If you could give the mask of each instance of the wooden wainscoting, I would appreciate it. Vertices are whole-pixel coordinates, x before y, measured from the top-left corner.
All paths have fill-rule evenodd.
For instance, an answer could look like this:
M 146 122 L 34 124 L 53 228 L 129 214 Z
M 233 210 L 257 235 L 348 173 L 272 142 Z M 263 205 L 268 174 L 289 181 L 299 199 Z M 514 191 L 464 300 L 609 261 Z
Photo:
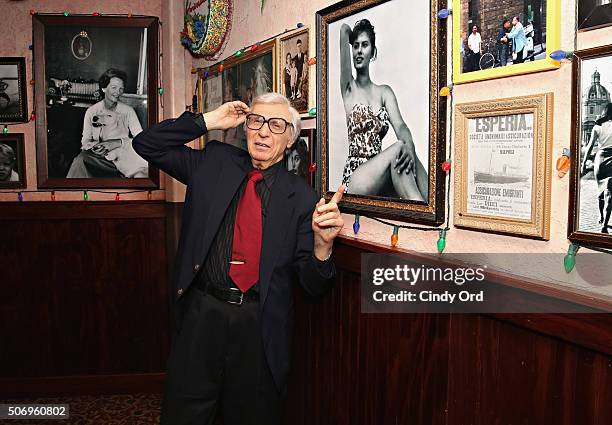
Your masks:
M 0 395 L 6 397 L 27 395 L 38 396 L 51 394 L 110 393 L 142 391 L 160 391 L 170 344 L 170 307 L 171 293 L 168 275 L 166 204 L 162 202 L 50 202 L 0 203 L 0 224 L 3 230 L 0 247 L 1 291 L 0 300 L 0 334 L 2 338 L 0 353 Z
M 371 252 L 392 252 L 382 247 L 341 238 L 334 249 L 339 274 L 335 289 L 322 301 L 314 303 L 299 295 L 296 304 L 296 326 L 286 425 L 332 424 L 337 425 L 422 425 L 560 424 L 612 424 L 612 314 L 360 314 L 360 254 Z M 507 278 L 500 285 L 507 297 L 520 290 Z M 569 302 L 547 294 L 539 302 L 552 304 Z

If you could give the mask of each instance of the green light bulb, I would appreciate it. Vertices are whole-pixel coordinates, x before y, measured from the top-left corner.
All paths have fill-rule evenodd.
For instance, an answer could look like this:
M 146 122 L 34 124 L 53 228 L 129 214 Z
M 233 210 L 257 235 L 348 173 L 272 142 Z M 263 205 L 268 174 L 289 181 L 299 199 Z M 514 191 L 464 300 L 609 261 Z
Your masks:
M 445 240 L 446 234 L 446 230 L 440 230 L 440 233 L 439 231 L 440 236 L 437 242 L 437 249 L 439 253 L 442 253 L 445 248 L 446 244 L 446 238 Z

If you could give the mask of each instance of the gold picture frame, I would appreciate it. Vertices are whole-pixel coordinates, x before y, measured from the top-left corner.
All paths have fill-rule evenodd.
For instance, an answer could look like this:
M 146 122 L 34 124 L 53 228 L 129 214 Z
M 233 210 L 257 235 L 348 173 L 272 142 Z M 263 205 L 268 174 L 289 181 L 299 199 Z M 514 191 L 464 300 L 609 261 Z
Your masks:
M 453 10 L 452 20 L 453 36 L 453 83 L 462 83 L 485 80 L 554 69 L 560 66 L 559 62 L 550 58 L 550 54 L 560 48 L 560 0 L 540 0 L 536 2 L 525 0 L 523 9 L 511 8 L 500 12 L 501 4 L 491 3 L 495 6 L 491 9 L 482 8 L 478 6 L 472 7 L 468 1 L 452 0 Z M 497 41 L 497 33 L 501 26 L 504 19 L 512 19 L 513 15 L 518 15 L 528 34 L 526 41 L 531 37 L 533 50 L 529 50 L 525 47 L 525 57 L 524 62 L 505 66 L 501 66 Z M 468 26 L 476 25 L 482 40 L 482 59 L 487 55 L 490 60 L 478 60 L 478 70 L 468 70 L 469 66 Z M 539 3 L 539 8 L 531 3 Z
M 349 182 L 345 170 L 355 171 L 355 163 L 364 161 L 358 157 L 383 160 L 388 166 L 383 168 L 404 176 L 403 170 L 396 169 L 398 154 L 386 155 L 397 148 L 402 149 L 401 129 L 408 128 L 414 143 L 418 171 L 410 174 L 425 183 L 420 198 L 400 193 L 403 183 L 394 183 L 391 172 L 377 170 L 363 172 L 362 176 L 369 174 L 363 181 L 383 182 L 375 187 L 357 189 L 353 174 L 340 205 L 343 212 L 381 217 L 429 225 L 439 225 L 445 221 L 446 174 L 440 166 L 446 157 L 446 122 L 447 98 L 438 96 L 439 90 L 446 84 L 447 30 L 437 17 L 437 12 L 447 6 L 446 0 L 432 0 L 416 5 L 398 0 L 368 0 L 357 2 L 345 0 L 318 11 L 316 17 L 317 64 L 317 152 L 318 158 L 316 187 L 321 196 L 330 199 L 340 185 Z M 347 86 L 341 82 L 347 68 L 354 74 L 357 68 L 350 54 L 343 57 L 341 39 L 346 33 L 345 26 L 352 32 L 358 24 L 377 34 L 376 54 L 366 63 L 386 75 L 381 74 L 374 80 L 378 87 L 385 86 L 395 100 L 381 108 L 380 91 L 377 105 L 360 102 L 345 105 L 341 94 Z M 362 116 L 377 116 L 370 123 L 387 122 L 379 116 L 389 106 L 397 118 L 397 128 L 375 134 L 366 134 L 373 126 L 354 124 L 360 130 L 349 136 L 347 116 L 358 117 L 360 111 L 367 111 Z M 375 141 L 376 148 L 366 154 L 355 148 L 358 140 L 366 136 Z M 413 52 L 398 59 L 394 44 L 401 40 L 401 48 Z M 395 17 L 408 15 L 419 24 L 407 25 Z M 377 141 L 383 137 L 382 146 Z M 388 137 L 386 146 L 384 137 Z
M 308 62 L 310 46 L 308 27 L 303 27 L 296 30 L 278 37 L 277 79 L 278 83 L 278 92 L 288 98 L 292 106 L 301 114 L 307 113 L 309 108 L 309 81 L 310 75 Z M 299 97 L 292 95 L 291 74 L 285 69 L 286 65 L 287 55 L 296 60 L 296 74 L 295 93 L 299 93 Z M 299 58 L 299 49 L 302 49 L 302 58 Z M 301 47 L 296 47 L 299 39 Z
M 553 93 L 546 93 L 537 95 L 467 103 L 457 105 L 455 113 L 454 206 L 454 226 L 484 231 L 547 240 L 550 236 L 550 209 L 551 155 L 553 116 Z

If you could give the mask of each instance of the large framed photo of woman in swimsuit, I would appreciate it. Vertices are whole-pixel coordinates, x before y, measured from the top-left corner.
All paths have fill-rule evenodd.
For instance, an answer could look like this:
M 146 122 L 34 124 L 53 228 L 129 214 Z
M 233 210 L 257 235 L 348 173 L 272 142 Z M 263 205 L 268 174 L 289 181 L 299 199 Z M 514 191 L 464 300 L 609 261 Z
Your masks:
M 442 223 L 444 219 L 446 176 L 440 166 L 445 160 L 445 134 L 446 98 L 438 96 L 439 89 L 446 84 L 446 24 L 440 24 L 436 15 L 439 9 L 446 7 L 446 0 L 411 2 L 396 0 L 367 0 L 358 2 L 343 1 L 317 12 L 317 79 L 320 88 L 317 92 L 318 165 L 317 188 L 328 200 L 342 183 L 346 187 L 341 206 L 343 211 L 434 225 Z M 409 16 L 411 20 L 399 19 Z
M 581 245 L 599 247 L 612 248 L 612 166 L 612 45 L 574 52 L 572 83 L 572 121 L 570 187 L 570 194 L 568 218 L 568 239 Z
M 34 14 L 33 18 L 33 32 L 36 120 L 37 170 L 38 186 L 42 188 L 155 188 L 159 186 L 159 171 L 151 166 L 132 149 L 132 139 L 144 129 L 158 121 L 158 69 L 159 53 L 158 42 L 159 22 L 157 17 L 83 16 L 42 15 Z

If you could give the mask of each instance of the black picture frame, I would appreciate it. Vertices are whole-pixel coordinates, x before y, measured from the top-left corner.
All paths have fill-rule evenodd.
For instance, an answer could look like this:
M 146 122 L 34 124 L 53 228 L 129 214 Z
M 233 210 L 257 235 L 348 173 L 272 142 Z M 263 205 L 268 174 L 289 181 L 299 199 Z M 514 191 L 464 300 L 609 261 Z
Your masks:
M 8 134 L 0 134 L 0 163 L 10 159 L 6 156 L 9 155 L 16 157 L 9 171 L 0 165 L 0 189 L 18 189 L 27 187 L 26 164 L 24 141 L 24 133 L 10 133 Z M 17 180 L 11 181 L 11 176 L 17 175 Z M 7 180 L 3 180 L 6 176 Z
M 578 10 L 578 30 L 581 31 L 591 30 L 606 27 L 612 25 L 612 2 L 608 2 L 607 4 L 599 5 L 597 0 L 581 0 L 576 2 Z
M 607 248 L 612 248 L 612 234 L 602 232 L 606 219 L 598 223 L 598 216 L 603 208 L 604 217 L 606 209 L 612 200 L 606 200 L 604 191 L 604 203 L 601 207 L 597 199 L 600 192 L 600 179 L 596 177 L 596 162 L 602 163 L 598 157 L 599 147 L 592 149 L 590 153 L 588 147 L 594 127 L 604 111 L 605 104 L 609 104 L 612 86 L 606 78 L 601 76 L 600 72 L 607 72 L 612 62 L 612 44 L 594 48 L 576 51 L 572 60 L 572 100 L 570 190 L 567 235 L 569 240 L 580 245 Z M 612 231 L 612 218 L 607 225 L 607 232 Z M 600 85 L 599 90 L 590 91 L 594 84 Z M 603 64 L 607 65 L 606 69 L 599 69 Z M 585 90 L 589 91 L 589 96 L 584 96 Z M 612 185 L 612 177 L 607 182 Z M 585 82 L 590 83 L 587 89 Z
M 117 109 L 113 124 L 117 126 L 120 118 L 125 120 L 130 108 L 142 129 L 158 122 L 159 73 L 159 21 L 157 17 L 142 16 L 40 15 L 36 14 L 32 16 L 35 83 L 37 170 L 38 188 L 117 188 L 154 189 L 159 187 L 159 171 L 142 160 L 131 148 L 132 128 L 138 128 L 130 123 L 129 132 L 122 139 L 121 149 L 127 149 L 125 162 L 138 163 L 138 173 L 130 175 L 131 171 L 121 167 L 122 157 L 116 158 L 105 168 L 110 169 L 107 176 L 89 172 L 91 166 L 84 160 L 86 171 L 80 174 L 70 172 L 75 160 L 88 149 L 84 143 L 85 126 L 96 127 L 94 122 L 86 123 L 89 110 L 103 102 L 103 91 L 98 82 L 105 70 L 113 68 L 127 73 L 124 91 L 118 98 L 123 105 L 124 113 Z M 76 57 L 74 53 L 74 36 L 84 32 L 90 40 L 87 53 Z M 100 129 L 99 139 L 94 136 L 91 143 L 98 144 L 103 141 Z M 103 154 L 104 159 L 112 161 Z M 98 171 L 101 167 L 92 169 Z
M 405 72 L 420 66 L 423 83 L 429 90 L 420 98 L 410 100 L 411 104 L 418 107 L 426 122 L 429 116 L 428 128 L 422 130 L 423 136 L 417 143 L 428 143 L 423 149 L 428 157 L 422 166 L 427 175 L 427 189 L 419 191 L 423 199 L 412 200 L 386 196 L 352 194 L 350 183 L 340 205 L 343 212 L 370 215 L 430 225 L 439 225 L 444 221 L 445 213 L 446 174 L 440 167 L 446 159 L 446 121 L 447 99 L 438 95 L 440 89 L 447 84 L 447 39 L 446 22 L 438 19 L 437 12 L 447 6 L 446 0 L 430 0 L 421 12 L 416 12 L 413 3 L 396 0 L 367 0 L 358 2 L 342 1 L 317 12 L 316 17 L 317 63 L 317 109 L 318 169 L 316 181 L 317 191 L 328 200 L 334 194 L 340 182 L 335 172 L 337 182 L 331 182 L 329 170 L 332 162 L 336 170 L 342 169 L 337 157 L 330 153 L 330 112 L 330 102 L 337 102 L 338 93 L 329 93 L 330 74 L 340 69 L 339 63 L 330 64 L 330 52 L 333 47 L 329 46 L 330 26 L 357 19 L 354 15 L 372 11 L 379 7 L 394 3 L 401 7 L 400 14 L 394 13 L 379 19 L 373 24 L 378 32 L 377 43 L 385 30 L 388 39 L 395 38 L 395 43 L 404 42 L 403 51 L 387 52 L 386 67 L 399 70 L 395 81 L 376 81 L 381 84 L 399 84 L 398 81 L 411 79 Z M 421 22 L 428 34 L 419 33 L 404 22 L 402 31 L 407 31 L 415 46 L 420 42 L 420 48 L 412 50 L 413 54 L 407 54 L 405 35 L 389 31 L 388 26 L 402 16 L 411 15 L 410 22 Z M 377 66 L 381 66 L 380 54 L 375 58 Z M 337 121 L 346 120 L 344 116 L 331 117 Z M 396 94 L 399 102 L 407 102 L 407 99 L 400 100 L 397 87 Z M 425 52 L 421 59 L 414 51 Z M 344 182 L 344 171 L 341 178 Z
M 29 121 L 27 97 L 27 87 L 25 65 L 25 57 L 0 57 L 0 123 L 16 123 Z
M 291 148 L 289 149 L 284 159 L 286 168 L 290 172 L 304 178 L 314 189 L 315 183 L 315 177 L 317 165 L 316 162 L 317 157 L 316 154 L 317 147 L 316 140 L 316 129 L 311 128 L 309 129 L 302 129 L 298 138 Z M 292 158 L 299 158 L 298 163 Z M 304 151 L 304 144 L 306 148 Z

